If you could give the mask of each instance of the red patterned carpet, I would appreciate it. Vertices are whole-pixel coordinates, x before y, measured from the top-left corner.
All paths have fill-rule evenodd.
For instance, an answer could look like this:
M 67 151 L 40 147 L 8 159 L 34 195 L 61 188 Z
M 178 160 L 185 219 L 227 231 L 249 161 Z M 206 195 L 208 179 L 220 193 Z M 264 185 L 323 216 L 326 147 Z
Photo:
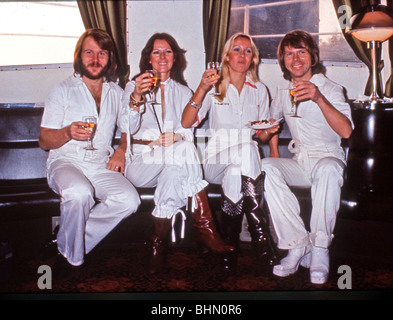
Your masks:
M 0 255 L 0 298 L 25 296 L 44 297 L 53 294 L 57 296 L 67 294 L 92 296 L 89 294 L 112 294 L 146 296 L 167 294 L 171 297 L 176 294 L 188 296 L 195 293 L 211 299 L 209 294 L 219 295 L 219 299 L 252 299 L 275 297 L 277 293 L 291 293 L 290 298 L 302 298 L 304 294 L 330 293 L 329 297 L 341 296 L 345 291 L 358 296 L 371 294 L 379 297 L 393 297 L 393 224 L 380 222 L 339 219 L 331 249 L 331 267 L 329 281 L 324 285 L 314 285 L 309 282 L 309 270 L 300 267 L 297 273 L 286 278 L 280 278 L 273 275 L 270 268 L 257 266 L 248 242 L 241 245 L 237 274 L 225 274 L 220 269 L 220 259 L 218 255 L 201 253 L 195 243 L 192 228 L 188 225 L 186 229 L 186 238 L 181 242 L 171 247 L 168 253 L 167 266 L 163 273 L 151 275 L 145 271 L 144 264 L 146 260 L 148 249 L 145 243 L 149 237 L 151 224 L 144 220 L 146 216 L 142 214 L 125 221 L 91 253 L 82 269 L 66 280 L 53 280 L 51 290 L 39 290 L 38 281 L 41 275 L 37 273 L 40 265 L 54 265 L 55 258 L 40 259 L 38 252 L 47 236 L 48 221 L 25 221 L 0 224 L 2 233 L 13 245 L 14 257 L 8 261 L 13 265 L 6 265 Z M 338 283 L 343 274 L 338 273 L 339 266 L 348 265 L 351 269 L 352 290 L 340 290 Z M 12 274 L 4 281 L 9 270 Z
M 220 271 L 220 261 L 218 256 L 213 254 L 203 254 L 193 245 L 177 245 L 171 248 L 168 254 L 167 268 L 161 274 L 151 275 L 145 272 L 144 266 L 147 250 L 147 245 L 122 245 L 104 244 L 92 253 L 84 267 L 66 281 L 58 281 L 53 283 L 52 290 L 39 290 L 37 283 L 40 276 L 37 272 L 39 266 L 44 264 L 51 265 L 55 262 L 53 258 L 45 260 L 35 259 L 30 259 L 23 261 L 14 261 L 12 275 L 9 280 L 0 284 L 0 293 L 4 294 L 21 293 L 43 294 L 48 293 L 124 293 L 215 292 L 232 292 L 243 293 L 247 292 L 318 291 L 324 291 L 339 292 L 338 281 L 341 275 L 336 272 L 341 265 L 350 265 L 352 272 L 352 291 L 375 291 L 381 293 L 390 293 L 393 288 L 393 264 L 386 264 L 365 262 L 360 260 L 336 256 L 332 252 L 331 265 L 331 275 L 327 284 L 318 286 L 309 283 L 309 271 L 301 267 L 296 274 L 286 278 L 278 278 L 271 274 L 270 268 L 261 268 L 256 265 L 248 244 L 243 244 L 236 274 L 226 274 Z

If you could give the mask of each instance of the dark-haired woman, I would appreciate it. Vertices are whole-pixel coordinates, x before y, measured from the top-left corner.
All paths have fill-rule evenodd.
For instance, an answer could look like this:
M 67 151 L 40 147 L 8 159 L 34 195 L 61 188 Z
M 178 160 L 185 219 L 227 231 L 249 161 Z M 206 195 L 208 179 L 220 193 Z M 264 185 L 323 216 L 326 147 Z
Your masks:
M 178 214 L 182 215 L 184 224 L 185 214 L 181 209 L 189 204 L 187 199 L 191 198 L 193 224 L 197 229 L 198 240 L 212 251 L 220 253 L 234 250 L 225 244 L 217 233 L 204 189 L 208 183 L 202 179 L 202 170 L 195 146 L 193 132 L 189 129 L 184 129 L 181 125 L 182 112 L 192 96 L 192 92 L 187 86 L 183 76 L 183 72 L 186 66 L 185 51 L 181 49 L 173 37 L 164 33 L 152 35 L 141 54 L 140 67 L 141 74 L 127 84 L 124 95 L 123 102 L 124 109 L 128 114 L 130 133 L 132 137 L 129 144 L 130 156 L 126 171 L 126 176 L 136 187 L 156 187 L 154 199 L 156 205 L 152 213 L 154 220 L 154 226 L 148 271 L 154 274 L 162 269 L 165 263 L 167 239 L 175 219 Z M 152 70 L 160 74 L 159 88 L 156 93 L 156 103 L 152 103 L 148 92 L 152 84 L 152 74 L 145 70 Z

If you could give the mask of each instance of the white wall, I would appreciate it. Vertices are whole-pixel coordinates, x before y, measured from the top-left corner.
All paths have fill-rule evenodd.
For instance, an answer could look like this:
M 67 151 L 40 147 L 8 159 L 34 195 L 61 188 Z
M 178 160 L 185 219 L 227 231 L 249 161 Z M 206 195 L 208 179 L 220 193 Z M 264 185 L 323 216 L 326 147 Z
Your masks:
M 196 89 L 198 85 L 205 67 L 205 57 L 202 27 L 202 0 L 183 0 L 139 1 L 135 0 L 128 2 L 129 8 L 128 12 L 129 16 L 129 59 L 132 75 L 139 73 L 139 66 L 140 54 L 148 39 L 156 32 L 165 32 L 171 34 L 176 40 L 181 48 L 187 50 L 186 57 L 188 64 L 185 75 L 189 85 L 192 89 Z
M 202 0 L 160 0 L 152 1 L 134 0 L 128 2 L 129 8 L 128 12 L 129 16 L 128 22 L 129 36 L 129 60 L 131 68 L 131 76 L 139 72 L 138 68 L 141 51 L 150 36 L 156 32 L 166 32 L 175 37 L 181 47 L 187 50 L 186 56 L 188 63 L 185 75 L 192 90 L 196 90 L 205 67 L 202 22 Z M 50 89 L 57 83 L 61 81 L 73 73 L 72 68 L 61 68 L 57 69 L 11 71 L 0 71 L 0 103 L 27 102 L 43 102 Z M 362 95 L 368 76 L 367 68 L 335 67 L 327 67 L 327 76 L 346 88 L 349 98 L 355 99 Z M 282 74 L 277 64 L 262 64 L 260 72 L 261 79 L 271 91 Z M 385 83 L 390 74 L 390 64 L 387 49 L 387 43 L 384 43 L 384 50 L 385 68 L 382 74 Z
M 73 74 L 73 68 L 59 68 L 57 69 L 25 70 L 13 71 L 14 70 L 0 71 L 0 103 L 39 103 L 43 102 L 51 89 L 55 84 Z

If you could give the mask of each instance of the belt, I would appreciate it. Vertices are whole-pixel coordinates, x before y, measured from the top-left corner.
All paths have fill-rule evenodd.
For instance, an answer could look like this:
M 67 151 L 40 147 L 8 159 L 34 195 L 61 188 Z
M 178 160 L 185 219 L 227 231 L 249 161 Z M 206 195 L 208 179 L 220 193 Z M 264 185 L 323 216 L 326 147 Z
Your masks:
M 148 145 L 152 143 L 154 141 L 150 140 L 146 140 L 132 139 L 132 144 L 144 145 Z

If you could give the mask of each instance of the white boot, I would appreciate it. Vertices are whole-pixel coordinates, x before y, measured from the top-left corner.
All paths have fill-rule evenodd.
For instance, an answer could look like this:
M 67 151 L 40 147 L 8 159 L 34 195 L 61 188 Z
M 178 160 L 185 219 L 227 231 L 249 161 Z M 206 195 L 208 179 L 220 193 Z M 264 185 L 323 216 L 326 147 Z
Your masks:
M 306 247 L 294 249 L 290 249 L 286 257 L 280 261 L 280 265 L 273 266 L 273 274 L 280 277 L 286 277 L 294 273 L 298 270 L 299 264 L 305 267 L 309 267 L 310 263 L 311 254 L 311 250 L 310 246 L 306 246 Z
M 329 274 L 329 249 L 318 247 L 312 246 L 311 253 L 310 277 L 310 281 L 314 284 L 323 284 L 327 282 Z

